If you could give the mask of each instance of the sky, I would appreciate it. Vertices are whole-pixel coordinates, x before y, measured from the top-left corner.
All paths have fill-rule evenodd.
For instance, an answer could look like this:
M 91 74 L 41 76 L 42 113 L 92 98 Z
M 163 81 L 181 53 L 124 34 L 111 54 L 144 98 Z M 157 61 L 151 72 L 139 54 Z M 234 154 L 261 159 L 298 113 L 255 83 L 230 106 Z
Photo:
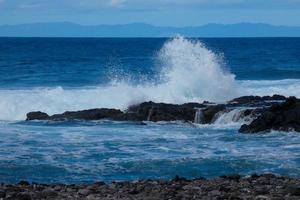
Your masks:
M 17 24 L 41 22 L 72 22 L 84 25 L 107 24 L 124 24 L 140 22 L 146 23 L 158 26 L 174 26 L 178 27 L 189 26 L 197 26 L 212 23 L 230 24 L 243 22 L 260 23 L 265 23 L 277 25 L 300 26 L 300 0 L 0 0 L 0 25 L 7 24 Z

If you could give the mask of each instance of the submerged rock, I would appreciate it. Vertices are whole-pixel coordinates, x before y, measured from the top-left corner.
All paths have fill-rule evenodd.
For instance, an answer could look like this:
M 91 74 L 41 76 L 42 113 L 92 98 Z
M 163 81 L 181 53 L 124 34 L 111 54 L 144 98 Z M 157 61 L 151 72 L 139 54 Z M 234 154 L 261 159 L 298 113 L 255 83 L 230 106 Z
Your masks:
M 285 102 L 280 104 L 276 104 L 267 109 L 264 110 L 260 116 L 259 116 L 248 125 L 242 125 L 242 126 L 239 130 L 239 132 L 244 133 L 255 133 L 270 132 L 271 130 L 286 131 L 295 131 L 300 132 L 300 101 L 298 100 L 294 97 L 289 97 Z

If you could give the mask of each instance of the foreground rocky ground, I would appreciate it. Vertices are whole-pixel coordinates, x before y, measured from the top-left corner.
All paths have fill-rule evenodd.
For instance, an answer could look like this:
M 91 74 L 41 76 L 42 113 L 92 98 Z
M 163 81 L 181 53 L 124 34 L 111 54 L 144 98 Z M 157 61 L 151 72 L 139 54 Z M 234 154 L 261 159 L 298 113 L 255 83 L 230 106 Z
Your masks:
M 243 178 L 237 175 L 230 176 L 226 176 L 210 180 L 202 179 L 188 180 L 177 177 L 170 181 L 153 181 L 149 180 L 145 181 L 127 182 L 123 182 L 107 184 L 100 182 L 88 185 L 58 185 L 30 184 L 23 181 L 16 185 L 10 185 L 2 184 L 0 187 L 0 199 L 22 200 L 39 199 L 68 199 L 72 200 L 81 199 L 87 199 L 91 200 L 95 199 L 108 200 L 120 199 L 118 200 L 152 200 L 203 199 L 250 199 L 265 200 L 269 199 L 280 200 L 285 199 L 296 200 L 300 199 L 300 179 L 295 179 L 284 177 L 277 177 L 271 174 L 260 175 L 262 176 L 255 175 Z

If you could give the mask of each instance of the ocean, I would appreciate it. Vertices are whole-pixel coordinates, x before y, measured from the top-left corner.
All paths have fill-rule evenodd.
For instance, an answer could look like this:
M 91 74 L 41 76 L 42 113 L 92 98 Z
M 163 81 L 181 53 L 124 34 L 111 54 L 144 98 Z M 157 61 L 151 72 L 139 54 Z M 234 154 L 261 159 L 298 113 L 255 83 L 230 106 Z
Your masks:
M 270 95 L 277 94 L 300 97 L 300 38 L 189 38 L 177 37 L 173 38 L 0 38 L 0 181 L 14 183 L 22 180 L 51 183 L 82 183 L 98 181 L 109 181 L 148 179 L 169 179 L 177 175 L 189 178 L 204 177 L 209 178 L 227 174 L 272 173 L 300 178 L 300 134 L 292 132 L 274 132 L 263 135 L 258 134 L 246 135 L 238 133 L 238 129 L 243 122 L 234 120 L 231 114 L 224 116 L 211 125 L 193 125 L 180 122 L 146 122 L 146 126 L 131 122 L 95 121 L 52 122 L 48 121 L 25 121 L 27 113 L 31 111 L 42 111 L 51 114 L 94 108 L 116 108 L 124 110 L 129 106 L 146 101 L 172 103 L 201 102 L 205 100 L 213 102 L 224 102 L 243 95 Z

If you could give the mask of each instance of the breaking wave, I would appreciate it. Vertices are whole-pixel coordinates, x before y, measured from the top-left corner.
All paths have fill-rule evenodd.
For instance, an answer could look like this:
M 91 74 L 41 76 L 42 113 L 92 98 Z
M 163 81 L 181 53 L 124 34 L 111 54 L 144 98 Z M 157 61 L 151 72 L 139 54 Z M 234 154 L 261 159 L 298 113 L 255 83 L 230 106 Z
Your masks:
M 206 100 L 218 102 L 225 101 L 237 96 L 253 94 L 260 95 L 271 95 L 276 93 L 286 95 L 298 95 L 300 90 L 300 80 L 262 81 L 236 81 L 235 76 L 226 70 L 221 57 L 205 47 L 200 41 L 194 40 L 189 40 L 181 37 L 177 37 L 166 42 L 158 53 L 157 58 L 160 64 L 160 78 L 159 83 L 146 83 L 135 85 L 127 81 L 122 81 L 114 80 L 106 86 L 88 87 L 65 89 L 61 87 L 43 88 L 38 88 L 19 90 L 0 90 L 0 120 L 24 120 L 27 112 L 40 110 L 50 114 L 59 113 L 69 110 L 76 110 L 100 107 L 126 109 L 129 105 L 145 101 L 150 101 L 172 103 L 199 102 Z

